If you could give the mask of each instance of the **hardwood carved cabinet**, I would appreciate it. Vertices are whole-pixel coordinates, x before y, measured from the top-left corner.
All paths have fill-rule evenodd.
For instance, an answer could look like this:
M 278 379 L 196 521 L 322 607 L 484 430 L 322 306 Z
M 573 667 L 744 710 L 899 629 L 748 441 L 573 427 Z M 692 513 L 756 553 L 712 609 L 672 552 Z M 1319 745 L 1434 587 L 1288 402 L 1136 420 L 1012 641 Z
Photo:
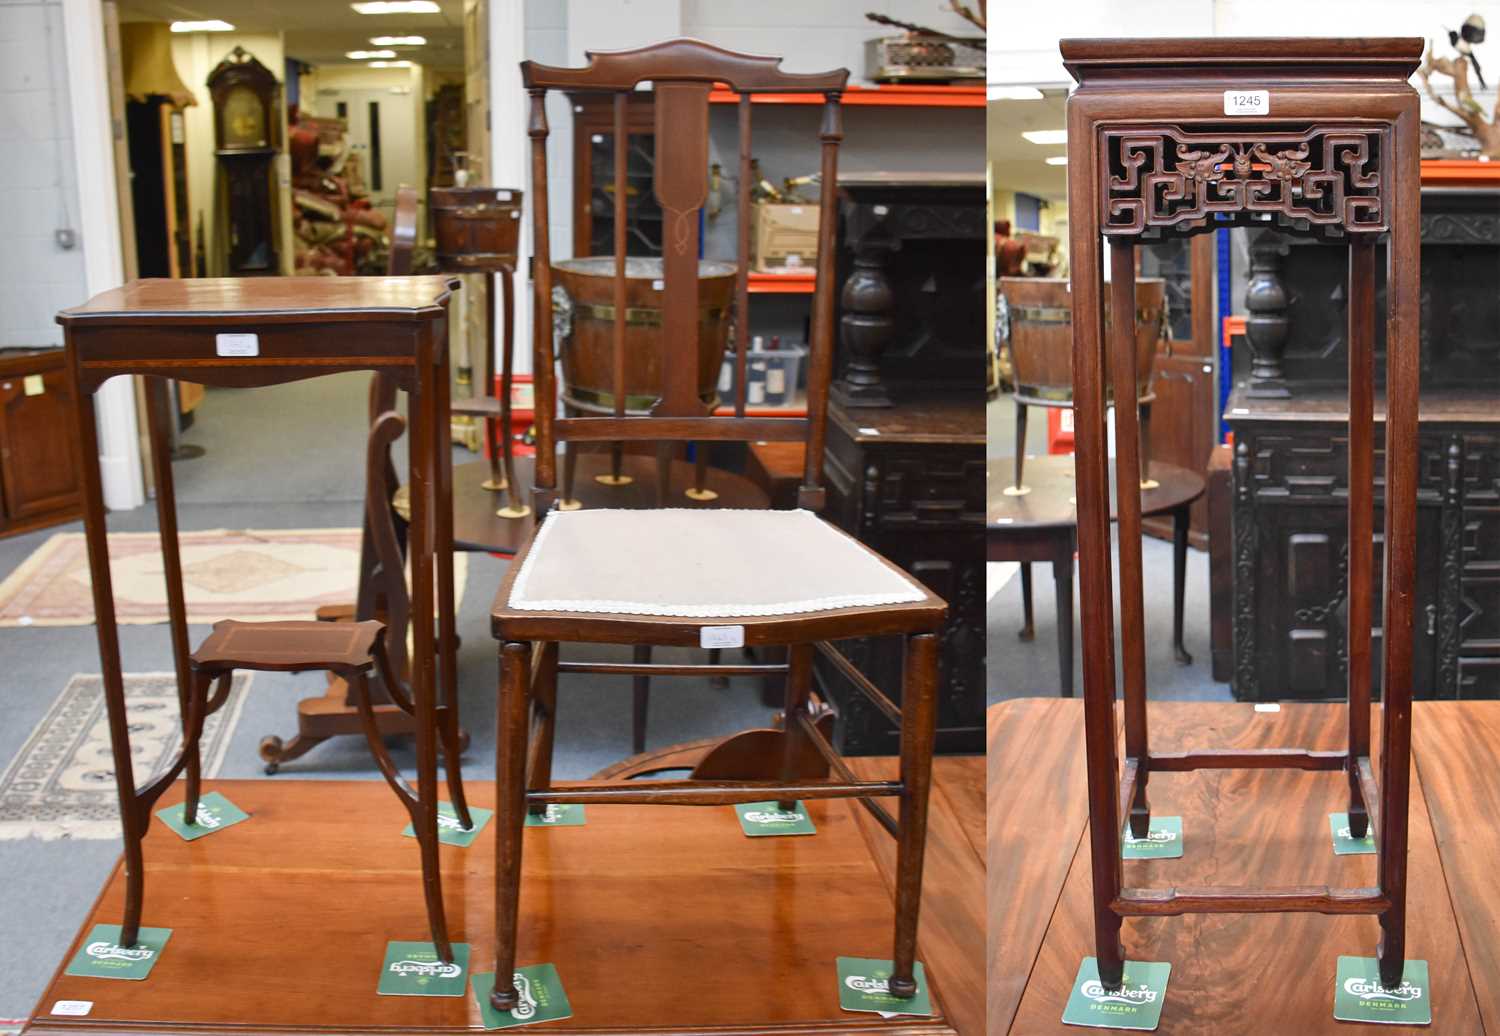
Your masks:
M 1232 690 L 1242 700 L 1341 698 L 1348 674 L 1348 540 L 1342 519 L 1348 496 L 1344 247 L 1267 231 L 1252 232 L 1246 340 L 1225 414 L 1236 439 L 1232 463 L 1233 639 Z M 1493 188 L 1424 189 L 1421 201 L 1422 283 L 1421 382 L 1413 691 L 1417 698 L 1500 698 L 1500 406 L 1500 195 Z M 1376 399 L 1376 504 L 1382 505 L 1383 405 Z M 1379 584 L 1372 588 L 1375 643 L 1382 639 Z M 1379 373 L 1386 343 L 1378 327 L 1374 345 Z M 1385 295 L 1384 278 L 1377 276 L 1377 299 Z M 1377 654 L 1374 676 L 1377 690 L 1382 676 Z

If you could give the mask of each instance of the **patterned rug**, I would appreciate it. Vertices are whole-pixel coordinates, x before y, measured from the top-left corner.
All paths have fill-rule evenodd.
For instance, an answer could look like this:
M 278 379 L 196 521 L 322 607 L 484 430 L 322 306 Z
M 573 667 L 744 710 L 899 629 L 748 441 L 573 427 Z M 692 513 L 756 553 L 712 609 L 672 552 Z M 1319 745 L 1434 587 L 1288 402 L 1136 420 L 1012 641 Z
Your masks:
M 210 623 L 227 618 L 260 621 L 310 619 L 322 605 L 353 603 L 355 598 L 360 552 L 359 528 L 286 530 L 214 530 L 181 533 L 180 548 L 189 623 Z M 95 622 L 86 544 L 83 533 L 61 533 L 50 537 L 0 585 L 0 627 L 89 625 Z M 164 623 L 168 620 L 163 562 L 156 533 L 110 533 L 111 579 L 120 624 Z M 455 556 L 456 595 L 461 600 L 468 559 L 461 553 Z
M 0 841 L 32 837 L 48 840 L 63 838 L 102 839 L 119 837 L 118 804 L 101 677 L 96 674 L 76 674 L 71 679 L 0 779 Z M 181 744 L 181 725 L 175 675 L 171 673 L 126 674 L 124 684 L 137 788 L 172 763 Z M 253 673 L 237 673 L 226 704 L 206 720 L 201 745 L 203 777 L 216 777 L 237 724 Z

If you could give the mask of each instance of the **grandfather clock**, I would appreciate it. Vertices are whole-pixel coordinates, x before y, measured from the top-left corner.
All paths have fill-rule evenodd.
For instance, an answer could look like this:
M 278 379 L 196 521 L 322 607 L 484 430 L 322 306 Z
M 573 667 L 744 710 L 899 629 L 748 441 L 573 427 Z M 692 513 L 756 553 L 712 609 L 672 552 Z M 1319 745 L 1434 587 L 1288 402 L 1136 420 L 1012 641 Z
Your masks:
M 271 163 L 277 152 L 279 84 L 273 73 L 238 45 L 211 73 L 207 81 L 214 105 L 216 153 L 226 184 L 223 222 L 228 245 L 227 274 L 232 275 L 270 275 L 280 272 L 274 245 L 271 185 Z

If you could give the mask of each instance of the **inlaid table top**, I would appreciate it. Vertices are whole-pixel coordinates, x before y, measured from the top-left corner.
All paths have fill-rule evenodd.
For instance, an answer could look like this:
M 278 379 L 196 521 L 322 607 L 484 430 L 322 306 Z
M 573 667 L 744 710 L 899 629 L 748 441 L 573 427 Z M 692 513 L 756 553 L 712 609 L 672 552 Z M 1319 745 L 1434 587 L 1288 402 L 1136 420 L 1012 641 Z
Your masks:
M 1025 458 L 1023 481 L 1031 492 L 1018 496 L 1005 494 L 1005 489 L 1013 484 L 1015 464 L 1014 457 L 992 458 L 987 461 L 987 493 L 986 524 L 988 533 L 1001 533 L 1017 527 L 1071 526 L 1077 523 L 1076 491 L 1073 455 L 1048 455 Z M 1203 477 L 1187 469 L 1153 460 L 1148 471 L 1158 485 L 1141 492 L 1143 516 L 1170 512 L 1197 499 L 1206 490 Z M 1111 495 L 1111 521 L 1116 519 L 1114 465 L 1111 461 L 1108 479 Z
M 253 318 L 256 323 L 291 323 L 316 317 L 319 321 L 438 317 L 443 311 L 441 303 L 455 284 L 451 276 L 410 276 L 406 277 L 262 277 L 240 278 L 139 279 L 99 294 L 83 304 L 60 312 L 57 319 L 61 324 L 190 323 L 227 317 Z

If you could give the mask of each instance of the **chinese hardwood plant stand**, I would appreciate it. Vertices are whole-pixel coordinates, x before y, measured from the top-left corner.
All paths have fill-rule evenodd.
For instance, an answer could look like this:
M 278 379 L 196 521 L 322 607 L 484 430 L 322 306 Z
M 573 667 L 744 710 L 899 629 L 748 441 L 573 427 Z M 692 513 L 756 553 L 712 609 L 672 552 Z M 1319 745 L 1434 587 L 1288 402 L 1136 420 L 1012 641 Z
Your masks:
M 1123 981 L 1122 919 L 1201 912 L 1311 912 L 1378 916 L 1380 981 L 1389 988 L 1400 984 L 1405 952 L 1419 353 L 1419 102 L 1407 80 L 1421 59 L 1421 39 L 1063 40 L 1063 61 L 1079 84 L 1068 109 L 1079 560 L 1095 937 L 1100 981 L 1114 989 Z M 1346 751 L 1273 750 L 1160 752 L 1149 749 L 1144 662 L 1138 436 L 1134 408 L 1116 409 L 1124 740 L 1123 767 L 1116 750 L 1114 624 L 1104 411 L 1107 386 L 1134 378 L 1132 340 L 1136 246 L 1141 243 L 1247 224 L 1334 237 L 1348 243 L 1349 462 L 1348 467 L 1348 743 Z M 1215 768 L 1282 768 L 1343 773 L 1348 781 L 1350 826 L 1357 838 L 1373 828 L 1377 843 L 1377 887 L 1194 888 L 1140 889 L 1123 887 L 1121 827 L 1144 838 L 1151 817 L 1146 788 L 1151 774 Z M 1386 413 L 1383 715 L 1378 773 L 1371 761 L 1371 650 L 1376 264 L 1382 246 L 1386 265 Z M 1110 281 L 1103 281 L 1101 237 L 1110 243 Z M 1114 314 L 1108 344 L 1103 330 L 1106 307 Z
M 327 671 L 353 687 L 368 742 L 381 771 L 409 814 L 419 847 L 429 924 L 436 951 L 445 963 L 453 960 L 441 895 L 438 848 L 437 758 L 440 742 L 446 757 L 449 795 L 464 827 L 472 826 L 459 773 L 454 609 L 433 604 L 453 601 L 451 453 L 447 446 L 447 304 L 451 285 L 446 278 L 266 278 L 133 281 L 60 314 L 76 398 L 85 524 L 108 724 L 123 830 L 126 889 L 121 943 L 131 947 L 138 939 L 144 896 L 143 840 L 150 829 L 152 807 L 179 775 L 186 774 L 186 822 L 195 822 L 200 790 L 200 741 L 204 718 L 225 703 L 235 669 L 290 672 Z M 167 379 L 180 378 L 225 388 L 273 385 L 353 370 L 366 370 L 409 393 L 413 440 L 410 451 L 413 663 L 409 688 L 393 666 L 384 622 L 219 622 L 197 650 L 190 650 L 173 484 Z M 184 729 L 182 749 L 170 767 L 139 788 L 135 781 L 113 596 L 93 396 L 107 379 L 121 375 L 142 375 L 146 384 L 150 441 L 173 652 Z M 373 670 L 400 709 L 412 716 L 416 738 L 416 788 L 404 781 L 383 743 L 368 685 Z M 407 421 L 393 410 L 381 415 L 372 434 L 369 461 L 374 468 Z
M 636 50 L 593 54 L 583 69 L 522 64 L 522 79 L 531 99 L 537 445 L 533 498 L 538 530 L 513 563 L 496 597 L 491 626 L 501 645 L 497 749 L 496 974 L 507 975 L 516 963 L 524 820 L 553 803 L 632 803 L 715 806 L 766 800 L 857 798 L 898 841 L 891 993 L 908 998 L 916 992 L 914 962 L 938 681 L 937 638 L 947 606 L 920 583 L 814 514 L 824 503 L 822 472 L 833 342 L 837 151 L 841 138 L 840 99 L 849 73 L 788 74 L 776 59 L 738 54 L 681 38 Z M 746 416 L 751 93 L 823 93 L 818 251 L 806 418 Z M 782 729 L 743 732 L 708 752 L 688 779 L 591 785 L 553 783 L 550 772 L 559 676 L 565 673 L 682 676 L 786 674 Z M 613 98 L 615 183 L 611 413 L 557 417 L 548 218 L 546 93 L 550 90 L 601 92 Z M 737 91 L 739 183 L 734 349 L 738 388 L 729 415 L 715 416 L 702 394 L 698 352 L 700 212 L 708 196 L 709 93 L 718 83 Z M 665 217 L 659 396 L 646 414 L 625 411 L 627 106 L 639 82 L 654 86 L 656 193 Z M 806 444 L 798 511 L 665 508 L 672 457 L 678 442 L 777 441 Z M 576 443 L 656 442 L 658 509 L 567 510 L 558 506 L 557 441 Z M 812 692 L 814 653 L 826 653 L 901 730 L 901 770 L 897 781 L 860 781 L 829 743 L 827 714 Z M 669 647 L 788 648 L 786 664 L 707 665 L 559 662 L 559 644 L 570 642 Z M 897 635 L 905 644 L 904 693 L 900 709 L 829 642 L 843 637 Z M 497 1009 L 514 1007 L 517 993 L 501 982 L 491 998 Z M 873 799 L 886 796 L 899 800 L 896 817 Z

